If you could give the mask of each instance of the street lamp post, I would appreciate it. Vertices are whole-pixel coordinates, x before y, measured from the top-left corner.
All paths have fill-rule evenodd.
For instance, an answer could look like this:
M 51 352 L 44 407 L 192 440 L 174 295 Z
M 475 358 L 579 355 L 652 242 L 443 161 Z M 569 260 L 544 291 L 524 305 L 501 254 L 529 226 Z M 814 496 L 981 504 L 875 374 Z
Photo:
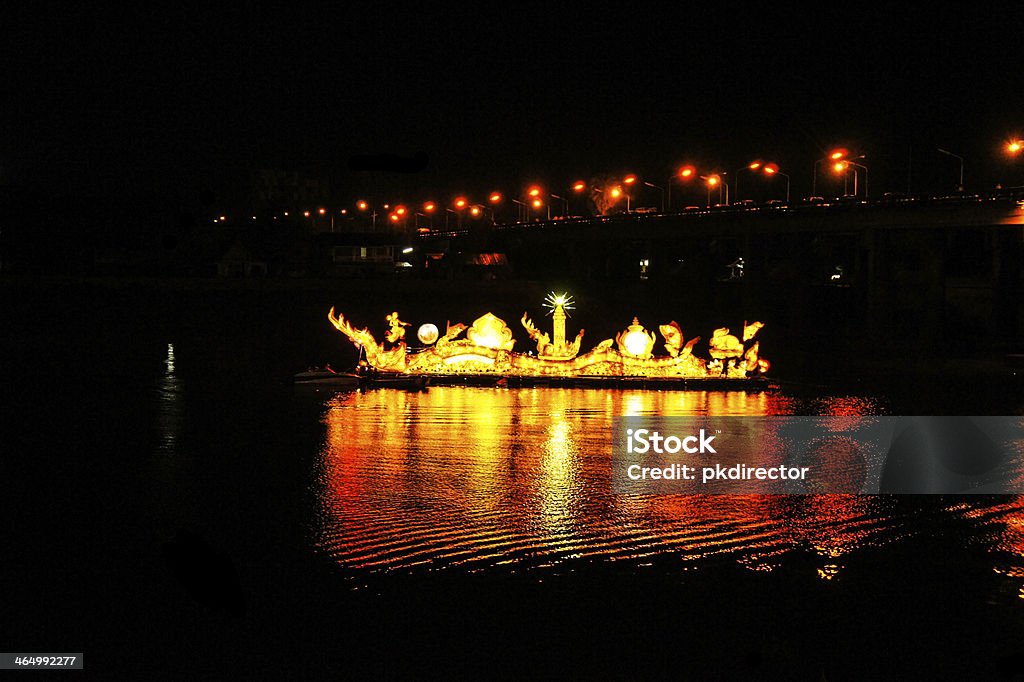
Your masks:
M 851 160 L 845 159 L 834 164 L 837 171 L 846 171 L 850 166 L 854 166 L 854 187 L 853 196 L 858 196 L 858 178 L 859 174 L 856 169 L 862 169 L 864 172 L 864 193 L 865 199 L 868 195 L 868 170 L 866 166 L 857 163 Z M 863 155 L 857 157 L 857 159 L 864 159 Z
M 786 178 L 786 199 L 787 205 L 790 201 L 790 176 L 780 171 L 775 163 L 770 163 L 765 165 L 763 170 L 765 174 L 770 176 L 779 175 Z
M 960 168 L 958 191 L 963 192 L 964 190 L 964 182 L 963 177 L 964 165 L 964 161 L 963 157 L 952 153 L 946 150 L 941 148 L 937 148 L 937 151 L 944 154 L 955 158 L 959 160 Z
M 517 215 L 518 222 L 526 222 L 526 212 L 527 208 L 525 203 L 520 201 L 516 199 L 510 199 L 511 201 L 519 206 L 518 210 Z
M 707 187 L 707 207 L 710 208 L 710 197 L 711 189 L 717 186 L 719 194 L 719 204 L 722 204 L 722 188 L 724 185 L 725 191 L 725 205 L 729 205 L 729 187 L 723 177 L 726 173 L 716 173 L 706 176 L 702 176 L 706 183 Z
M 671 192 L 672 180 L 677 178 L 683 182 L 687 182 L 696 175 L 696 169 L 692 166 L 687 165 L 681 167 L 677 172 L 677 173 L 670 177 L 667 186 L 667 204 L 670 211 L 671 209 Z
M 836 149 L 828 155 L 817 160 L 814 165 L 814 172 L 812 178 L 812 189 L 811 196 L 816 196 L 816 181 L 818 165 L 823 161 L 829 160 L 834 162 L 838 162 L 846 156 L 847 152 L 845 149 Z
M 659 190 L 661 198 L 660 211 L 663 215 L 665 213 L 666 203 L 665 205 L 666 198 L 665 189 L 662 187 L 646 181 L 642 182 L 646 186 L 654 188 Z
M 496 224 L 496 206 L 502 201 L 503 197 L 501 193 L 497 191 L 493 191 L 488 197 L 488 201 L 490 204 L 489 208 L 491 216 L 492 224 Z
M 734 177 L 734 195 L 738 203 L 742 200 L 739 192 L 738 183 L 740 175 L 740 172 L 744 170 L 755 171 L 762 167 L 762 163 L 759 161 L 754 161 L 744 167 L 736 170 Z
M 568 216 L 568 199 L 565 197 L 553 194 L 550 195 L 551 198 L 562 200 L 563 204 L 563 219 L 566 219 Z

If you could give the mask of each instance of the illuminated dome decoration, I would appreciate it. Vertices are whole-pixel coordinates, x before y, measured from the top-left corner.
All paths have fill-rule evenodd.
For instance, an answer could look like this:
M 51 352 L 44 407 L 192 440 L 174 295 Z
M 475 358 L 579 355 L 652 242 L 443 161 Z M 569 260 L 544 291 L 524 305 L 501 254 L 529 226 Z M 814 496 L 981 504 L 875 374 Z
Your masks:
M 616 339 L 620 352 L 636 358 L 650 358 L 656 337 L 653 332 L 648 332 L 639 322 L 638 318 L 634 317 L 632 325 L 618 335 Z
M 429 323 L 425 323 L 418 328 L 417 337 L 422 344 L 431 345 L 435 343 L 439 336 L 439 331 L 435 324 Z
M 504 321 L 488 312 L 476 320 L 466 334 L 467 340 L 479 347 L 490 349 L 511 351 L 515 341 L 512 337 L 512 333 Z

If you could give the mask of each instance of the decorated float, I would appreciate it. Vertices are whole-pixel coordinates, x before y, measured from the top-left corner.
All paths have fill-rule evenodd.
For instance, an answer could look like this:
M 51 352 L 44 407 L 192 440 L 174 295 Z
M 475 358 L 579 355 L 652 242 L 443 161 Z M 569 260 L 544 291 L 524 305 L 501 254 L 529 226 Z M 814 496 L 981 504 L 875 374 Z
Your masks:
M 506 322 L 489 312 L 467 325 L 447 323 L 443 336 L 435 324 L 424 324 L 416 330 L 420 348 L 410 348 L 405 341 L 410 324 L 402 321 L 396 311 L 386 317 L 388 327 L 381 342 L 366 328 L 358 328 L 332 307 L 328 314 L 330 322 L 359 348 L 361 370 L 377 376 L 409 375 L 429 377 L 432 384 L 451 383 L 554 384 L 636 384 L 658 386 L 722 383 L 739 387 L 765 383 L 770 364 L 761 354 L 756 335 L 764 325 L 757 321 L 744 324 L 739 336 L 726 327 L 713 330 L 705 348 L 709 357 L 701 357 L 695 352 L 702 337 L 687 338 L 675 320 L 658 326 L 662 341 L 636 319 L 613 338 L 605 339 L 585 353 L 580 353 L 584 332 L 581 328 L 572 340 L 566 337 L 566 321 L 573 306 L 572 296 L 551 293 L 544 302 L 553 323 L 551 333 L 539 329 L 525 312 L 519 322 L 534 348 L 516 352 L 516 338 Z M 655 347 L 664 353 L 655 355 Z

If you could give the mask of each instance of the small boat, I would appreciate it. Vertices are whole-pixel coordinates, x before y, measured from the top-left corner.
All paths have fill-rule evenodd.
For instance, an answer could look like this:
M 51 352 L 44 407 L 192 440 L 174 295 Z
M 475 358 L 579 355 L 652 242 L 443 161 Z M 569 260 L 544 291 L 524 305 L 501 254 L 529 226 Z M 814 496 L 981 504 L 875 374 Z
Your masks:
M 298 373 L 293 376 L 293 383 L 297 386 L 313 386 L 331 388 L 357 388 L 361 382 L 361 377 L 355 373 L 347 372 L 338 372 L 327 366 L 323 368 L 311 368 L 303 372 Z

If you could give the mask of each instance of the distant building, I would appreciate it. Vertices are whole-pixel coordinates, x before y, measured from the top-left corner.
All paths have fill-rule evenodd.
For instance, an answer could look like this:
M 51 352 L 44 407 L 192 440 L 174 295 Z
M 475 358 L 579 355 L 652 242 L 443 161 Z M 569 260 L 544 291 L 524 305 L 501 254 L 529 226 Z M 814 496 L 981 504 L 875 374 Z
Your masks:
M 314 259 L 317 271 L 326 276 L 345 277 L 390 277 L 416 274 L 422 270 L 423 255 L 419 248 L 412 245 L 411 240 L 400 234 L 353 232 L 343 232 L 315 234 Z
M 268 273 L 267 263 L 264 257 L 254 251 L 252 247 L 237 239 L 227 249 L 216 262 L 217 274 L 221 277 L 266 277 Z

